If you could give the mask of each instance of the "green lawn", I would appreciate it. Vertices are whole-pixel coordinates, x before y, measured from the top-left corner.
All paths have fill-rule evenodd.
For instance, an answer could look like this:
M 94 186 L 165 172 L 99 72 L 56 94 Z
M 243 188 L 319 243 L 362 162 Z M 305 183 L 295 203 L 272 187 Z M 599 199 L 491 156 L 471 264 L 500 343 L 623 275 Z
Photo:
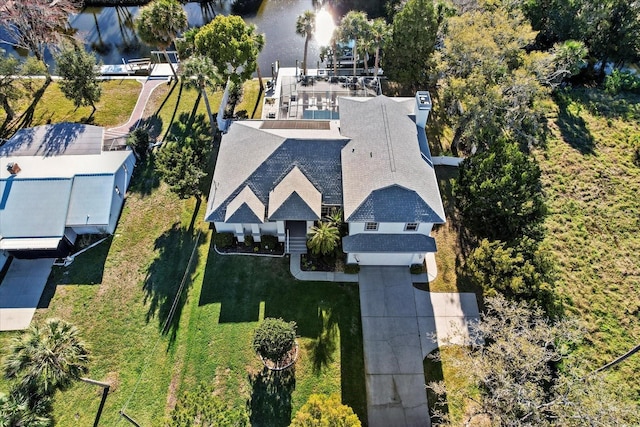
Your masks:
M 549 119 L 551 134 L 546 150 L 540 150 L 537 154 L 543 173 L 543 182 L 550 213 L 545 223 L 547 230 L 546 243 L 551 247 L 556 259 L 559 271 L 558 293 L 565 300 L 567 313 L 583 319 L 588 332 L 586 341 L 578 348 L 577 355 L 591 368 L 598 368 L 640 343 L 640 165 L 634 163 L 634 150 L 640 147 L 640 97 L 628 95 L 612 97 L 597 89 L 579 89 L 558 97 L 557 110 Z M 640 378 L 640 358 L 636 355 L 611 370 L 611 376 L 621 383 L 625 383 L 636 402 L 640 402 L 640 383 L 629 379 Z
M 71 101 L 65 98 L 60 90 L 58 85 L 55 81 L 50 84 L 36 103 L 32 105 L 32 100 L 25 97 L 17 107 L 15 112 L 19 115 L 29 109 L 28 119 L 23 123 L 26 127 L 66 121 L 82 123 L 89 123 L 100 126 L 112 127 L 126 122 L 132 112 L 142 85 L 135 80 L 121 79 L 101 82 L 102 94 L 100 101 L 96 105 L 96 113 L 90 117 L 92 107 L 80 107 L 76 109 Z M 33 80 L 34 91 L 44 84 L 44 80 Z M 0 109 L 0 120 L 5 121 L 4 111 Z M 34 107 L 29 111 L 30 104 Z
M 366 420 L 366 401 L 358 291 L 357 285 L 349 284 L 297 282 L 288 272 L 288 259 L 223 256 L 216 254 L 211 245 L 212 230 L 203 221 L 205 202 L 198 206 L 195 200 L 180 200 L 158 181 L 149 167 L 139 164 L 115 236 L 77 258 L 69 268 L 55 267 L 35 317 L 36 322 L 51 317 L 60 317 L 77 325 L 93 353 L 88 377 L 113 384 L 100 425 L 114 425 L 122 421 L 119 415 L 121 408 L 143 426 L 161 425 L 183 391 L 193 389 L 197 383 L 213 384 L 229 405 L 249 408 L 253 418 L 269 426 L 285 426 L 311 393 L 339 393 L 362 419 Z M 297 321 L 300 350 L 295 369 L 278 376 L 266 374 L 251 346 L 253 331 L 265 315 Z M 54 413 L 57 425 L 91 425 L 100 401 L 101 389 L 79 382 L 69 390 L 56 396 Z M 179 97 L 179 85 L 157 94 L 150 109 L 157 112 L 167 127 L 174 113 L 191 113 L 197 98 L 197 92 L 184 89 Z M 186 276 L 185 288 L 172 321 L 167 324 L 166 333 L 162 333 L 193 250 L 194 257 Z M 0 338 L 0 358 L 4 355 L 13 333 L 1 333 Z M 256 105 L 257 89 L 245 93 L 245 105 Z M 217 109 L 220 93 L 212 95 L 212 107 Z M 6 381 L 0 379 L 0 391 L 8 388 Z M 203 111 L 204 104 L 199 102 L 197 112 Z

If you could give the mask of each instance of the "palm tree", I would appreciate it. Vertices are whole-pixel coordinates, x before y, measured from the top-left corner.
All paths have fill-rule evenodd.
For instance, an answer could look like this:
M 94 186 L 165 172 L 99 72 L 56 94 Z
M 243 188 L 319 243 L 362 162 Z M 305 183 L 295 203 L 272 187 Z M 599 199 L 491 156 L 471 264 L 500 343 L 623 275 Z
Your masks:
M 317 226 L 313 226 L 309 232 L 307 245 L 311 250 L 314 255 L 322 254 L 323 255 L 327 255 L 335 250 L 340 240 L 340 232 L 337 226 L 331 222 L 320 221 Z
M 369 33 L 372 46 L 375 48 L 374 77 L 378 79 L 379 66 L 380 50 L 391 35 L 391 28 L 383 18 L 377 18 L 370 22 L 369 29 Z
M 357 69 L 357 51 L 360 45 L 359 40 L 367 37 L 369 22 L 365 12 L 357 11 L 349 11 L 343 18 L 340 25 L 340 29 L 342 40 L 346 42 L 353 41 L 353 76 L 357 74 L 356 67 Z
M 306 77 L 307 73 L 307 59 L 308 45 L 315 31 L 315 27 L 316 17 L 315 12 L 308 10 L 297 17 L 296 26 L 296 34 L 305 37 L 304 51 L 303 64 L 303 73 Z
M 175 40 L 180 32 L 184 31 L 188 26 L 187 16 L 181 4 L 176 0 L 154 0 L 153 2 L 141 8 L 140 13 L 136 19 L 135 24 L 139 37 L 148 44 L 157 46 L 163 53 L 171 68 L 173 74 L 177 81 L 178 76 L 168 56 L 167 49 Z
M 210 87 L 215 87 L 223 83 L 217 69 L 210 58 L 200 55 L 196 55 L 189 58 L 184 64 L 184 68 L 183 77 L 188 85 L 194 85 L 199 91 L 204 99 L 212 131 L 214 134 L 216 129 L 215 123 L 208 98 L 206 89 Z
M 20 390 L 32 390 L 40 396 L 52 396 L 56 390 L 64 390 L 88 371 L 89 354 L 85 344 L 80 339 L 78 329 L 71 324 L 59 319 L 48 319 L 44 325 L 33 324 L 20 336 L 14 339 L 5 362 L 5 376 L 10 379 L 19 379 Z
M 20 427 L 24 426 L 35 427 L 50 427 L 53 423 L 51 417 L 51 398 L 46 396 L 45 397 L 31 396 L 21 390 L 15 388 L 8 394 L 4 394 L 0 393 L 0 427 Z

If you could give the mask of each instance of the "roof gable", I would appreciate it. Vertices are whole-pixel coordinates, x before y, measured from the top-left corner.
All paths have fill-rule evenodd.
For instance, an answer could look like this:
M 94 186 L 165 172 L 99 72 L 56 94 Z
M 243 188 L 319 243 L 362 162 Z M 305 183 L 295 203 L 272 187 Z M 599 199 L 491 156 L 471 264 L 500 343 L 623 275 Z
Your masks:
M 245 186 L 227 206 L 225 218 L 225 222 L 232 223 L 262 223 L 264 220 L 265 210 L 265 206 L 258 198 L 249 186 Z
M 301 219 L 303 218 L 291 218 L 287 216 L 289 210 L 293 214 L 302 214 L 304 210 L 305 219 L 319 219 L 321 214 L 322 195 L 296 165 L 275 187 L 269 194 L 269 219 Z M 274 215 L 277 211 L 279 214 L 279 218 Z M 300 206 L 301 203 L 306 206 Z
M 310 207 L 297 192 L 293 192 L 269 217 L 270 220 L 309 220 L 307 221 L 318 220 L 321 214 Z

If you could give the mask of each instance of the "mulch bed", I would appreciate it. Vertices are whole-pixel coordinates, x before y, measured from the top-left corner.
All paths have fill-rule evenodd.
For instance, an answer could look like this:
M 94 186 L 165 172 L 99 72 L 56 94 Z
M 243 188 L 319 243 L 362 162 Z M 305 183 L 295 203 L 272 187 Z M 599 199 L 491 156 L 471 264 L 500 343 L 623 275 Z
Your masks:
M 327 258 L 320 256 L 315 256 L 309 253 L 310 254 L 303 254 L 301 257 L 301 271 L 311 271 L 332 272 L 336 271 L 336 262 L 335 258 Z
M 271 370 L 280 371 L 288 368 L 293 365 L 296 361 L 298 356 L 298 346 L 297 341 L 294 346 L 287 354 L 283 359 L 278 362 L 271 361 L 270 359 L 260 357 L 262 361 L 266 368 Z
M 284 245 L 280 243 L 274 248 L 267 249 L 265 248 L 263 249 L 259 244 L 247 245 L 243 243 L 238 244 L 234 245 L 223 248 L 217 248 L 219 252 L 232 254 L 236 253 L 251 254 L 259 254 L 280 255 L 284 255 Z

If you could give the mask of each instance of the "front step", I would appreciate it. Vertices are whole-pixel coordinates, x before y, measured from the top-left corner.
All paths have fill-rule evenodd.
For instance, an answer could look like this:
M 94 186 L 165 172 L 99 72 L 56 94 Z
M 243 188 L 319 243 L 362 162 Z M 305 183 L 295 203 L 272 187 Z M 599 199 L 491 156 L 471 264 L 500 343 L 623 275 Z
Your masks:
M 291 237 L 289 240 L 289 249 L 288 253 L 294 253 L 305 254 L 307 253 L 306 238 L 302 237 Z

